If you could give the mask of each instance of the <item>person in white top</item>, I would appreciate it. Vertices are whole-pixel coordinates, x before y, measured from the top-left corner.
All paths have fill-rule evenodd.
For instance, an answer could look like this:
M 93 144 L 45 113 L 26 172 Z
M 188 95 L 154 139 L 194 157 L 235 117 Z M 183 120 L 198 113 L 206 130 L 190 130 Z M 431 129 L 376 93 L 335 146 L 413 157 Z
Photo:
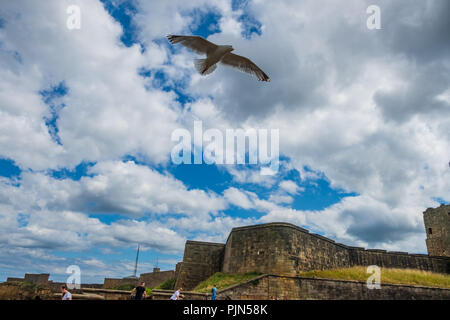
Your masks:
M 66 286 L 64 284 L 62 287 L 61 285 L 62 299 L 63 300 L 72 300 L 72 296 L 70 292 L 68 291 Z
M 181 298 L 180 294 L 182 290 L 182 288 L 180 288 L 171 296 L 170 300 L 181 300 Z

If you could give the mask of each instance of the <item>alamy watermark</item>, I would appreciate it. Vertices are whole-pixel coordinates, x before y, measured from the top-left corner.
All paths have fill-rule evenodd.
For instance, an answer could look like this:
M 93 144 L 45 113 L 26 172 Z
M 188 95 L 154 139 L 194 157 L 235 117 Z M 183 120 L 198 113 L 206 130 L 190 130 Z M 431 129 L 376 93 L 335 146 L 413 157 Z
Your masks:
M 369 277 L 366 282 L 367 286 L 367 288 L 371 290 L 376 289 L 381 289 L 381 268 L 375 265 L 370 265 L 372 266 L 368 266 L 366 272 L 371 275 Z
M 81 10 L 79 6 L 75 5 L 71 5 L 67 8 L 66 13 L 69 15 L 66 22 L 66 25 L 69 30 L 77 30 L 81 29 Z
M 67 278 L 66 283 L 67 288 L 71 290 L 76 289 L 80 289 L 81 287 L 81 270 L 79 266 L 77 265 L 71 265 L 66 269 L 66 273 L 70 274 L 71 275 Z
M 226 164 L 230 165 L 235 164 L 261 165 L 260 173 L 263 175 L 273 175 L 277 173 L 279 168 L 279 129 L 226 129 L 224 134 L 221 130 L 212 128 L 204 131 L 202 121 L 194 121 L 193 139 L 190 131 L 186 129 L 182 128 L 177 129 L 172 132 L 171 139 L 174 142 L 179 142 L 172 148 L 171 157 L 173 164 L 202 164 L 202 163 L 219 165 Z M 269 132 L 270 134 L 270 143 L 269 140 Z
M 366 24 L 368 29 L 371 30 L 377 30 L 381 29 L 381 10 L 379 6 L 375 5 L 371 5 L 366 9 L 366 13 L 371 15 L 367 18 Z

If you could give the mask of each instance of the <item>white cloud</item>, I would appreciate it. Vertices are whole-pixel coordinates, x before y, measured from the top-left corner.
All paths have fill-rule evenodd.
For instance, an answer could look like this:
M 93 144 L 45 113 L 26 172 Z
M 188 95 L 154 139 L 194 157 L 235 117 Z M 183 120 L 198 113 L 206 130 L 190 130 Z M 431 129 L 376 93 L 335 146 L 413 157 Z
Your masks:
M 291 204 L 294 200 L 294 198 L 288 195 L 286 195 L 275 193 L 276 194 L 271 194 L 269 197 L 269 201 L 271 201 L 278 204 Z
M 1 156 L 11 158 L 23 168 L 43 169 L 76 165 L 83 160 L 94 161 L 118 158 L 125 154 L 141 154 L 147 161 L 158 163 L 167 161 L 170 144 L 170 132 L 177 127 L 177 113 L 178 105 L 173 94 L 150 88 L 146 91 L 143 81 L 136 71 L 149 64 L 145 60 L 150 58 L 153 64 L 162 64 L 165 60 L 164 53 L 153 44 L 145 54 L 141 54 L 139 46 L 126 47 L 120 45 L 119 38 L 122 32 L 120 25 L 106 12 L 99 1 L 79 1 L 82 17 L 81 30 L 67 30 L 65 10 L 71 1 L 50 1 L 45 6 L 34 4 L 25 5 L 19 2 L 10 2 L 2 7 L 2 16 L 5 22 L 0 31 L 0 38 L 5 49 L 2 53 L 2 66 L 6 75 L 0 83 L 0 98 L 6 107 L 2 109 L 2 124 Z M 48 114 L 48 109 L 41 100 L 39 91 L 58 84 L 63 81 L 68 88 L 68 94 L 60 100 L 66 105 L 60 112 L 56 121 L 62 146 L 52 140 L 45 125 L 44 116 Z M 19 52 L 20 60 L 4 61 L 12 52 Z M 12 98 L 11 92 L 21 99 Z
M 289 180 L 285 180 L 281 182 L 280 181 L 279 188 L 285 191 L 290 194 L 294 195 L 304 190 L 304 189 L 298 186 L 294 181 Z
M 236 183 L 243 184 L 253 184 L 260 185 L 266 187 L 271 187 L 276 181 L 276 175 L 262 175 L 259 168 L 251 169 L 238 169 L 233 166 L 227 166 L 226 169 L 233 177 L 233 179 Z
M 4 194 L 8 194 L 11 201 L 23 211 L 33 207 L 41 209 L 62 210 L 78 210 L 101 213 L 107 213 L 112 212 L 126 216 L 139 217 L 149 214 L 174 214 L 208 216 L 226 208 L 226 202 L 217 195 L 197 189 L 188 190 L 181 182 L 168 175 L 162 174 L 145 166 L 138 165 L 133 162 L 101 162 L 89 169 L 90 176 L 86 176 L 77 181 L 69 179 L 59 180 L 40 173 L 22 173 L 21 185 L 17 187 L 6 183 L 0 185 Z
M 236 188 L 232 187 L 224 191 L 224 198 L 230 203 L 239 207 L 246 209 L 250 209 L 254 208 L 254 205 L 245 192 L 243 192 Z

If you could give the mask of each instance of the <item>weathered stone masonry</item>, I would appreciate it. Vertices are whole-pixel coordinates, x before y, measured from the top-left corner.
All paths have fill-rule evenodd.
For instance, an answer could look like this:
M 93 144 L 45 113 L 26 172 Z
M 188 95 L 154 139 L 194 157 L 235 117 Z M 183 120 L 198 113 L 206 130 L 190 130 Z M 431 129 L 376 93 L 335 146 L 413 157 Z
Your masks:
M 271 274 L 289 276 L 297 276 L 301 271 L 349 267 L 357 265 L 377 265 L 381 267 L 400 268 L 410 268 L 445 273 L 450 273 L 450 257 L 434 257 L 422 254 L 410 254 L 403 252 L 388 252 L 384 250 L 365 250 L 364 248 L 350 247 L 316 234 L 312 234 L 307 230 L 288 223 L 269 223 L 253 226 L 234 228 L 231 232 L 225 244 L 187 241 L 183 261 L 179 269 L 176 286 L 188 290 L 192 289 L 200 282 L 216 272 L 235 273 L 258 272 L 265 274 Z
M 426 242 L 427 246 L 428 254 L 434 256 L 443 256 L 450 257 L 450 205 L 442 205 L 438 208 L 434 209 L 430 208 L 425 211 L 423 215 L 424 217 L 424 221 L 427 237 Z
M 142 273 L 139 278 L 105 278 L 103 286 L 104 289 L 112 289 L 117 288 L 121 286 L 127 285 L 138 286 L 141 282 L 145 282 L 147 287 L 152 288 L 157 286 L 165 281 L 176 277 L 176 272 L 172 270 L 168 271 L 162 271 L 158 268 L 154 268 L 153 272 L 147 273 Z
M 225 245 L 223 244 L 203 242 L 191 241 L 187 240 L 184 253 L 183 262 L 177 266 L 177 277 L 176 286 L 177 288 L 182 287 L 186 289 L 194 288 L 198 283 L 222 269 L 223 260 L 223 256 Z
M 273 275 L 264 275 L 260 277 L 244 283 L 221 290 L 218 294 L 217 299 L 220 300 L 229 298 L 243 300 L 267 300 L 272 298 L 284 300 L 308 299 L 329 300 L 393 300 L 450 300 L 450 290 L 446 289 L 415 286 L 388 284 L 382 284 L 382 290 L 369 290 L 365 282 L 358 281 L 323 279 L 319 279 Z

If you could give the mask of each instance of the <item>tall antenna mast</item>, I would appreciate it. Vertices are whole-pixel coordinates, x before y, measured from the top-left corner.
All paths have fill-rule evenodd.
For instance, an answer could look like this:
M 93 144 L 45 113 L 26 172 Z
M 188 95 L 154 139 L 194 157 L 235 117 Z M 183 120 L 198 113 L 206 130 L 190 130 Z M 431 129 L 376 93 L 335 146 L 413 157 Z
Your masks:
M 137 271 L 138 261 L 139 254 L 140 244 L 138 244 L 136 259 L 134 271 L 134 276 L 136 279 L 137 275 Z

